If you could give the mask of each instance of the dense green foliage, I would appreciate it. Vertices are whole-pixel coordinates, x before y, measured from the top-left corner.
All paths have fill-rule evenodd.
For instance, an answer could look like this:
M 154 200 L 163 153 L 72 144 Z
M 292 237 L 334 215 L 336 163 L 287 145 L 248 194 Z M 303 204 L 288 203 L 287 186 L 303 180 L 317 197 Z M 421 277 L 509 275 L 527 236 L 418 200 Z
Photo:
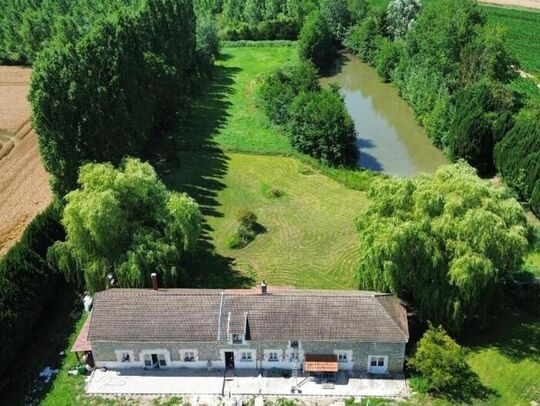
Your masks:
M 321 13 L 317 11 L 309 15 L 300 32 L 298 46 L 300 59 L 311 61 L 319 68 L 326 68 L 334 61 L 337 50 L 335 39 L 325 18 Z
M 307 62 L 303 62 L 283 69 L 279 69 L 269 74 L 261 84 L 258 90 L 258 104 L 262 109 L 271 121 L 279 125 L 284 125 L 290 121 L 290 108 L 296 95 L 305 92 L 316 92 L 320 90 L 317 72 L 313 64 Z
M 18 0 L 0 0 L 0 51 L 0 62 L 23 64 L 29 64 L 33 62 L 39 52 L 55 39 L 70 43 L 74 42 L 88 31 L 96 20 L 105 16 L 114 14 L 127 7 L 136 7 L 141 1 L 137 0 Z
M 234 234 L 230 238 L 228 242 L 229 248 L 234 249 L 238 249 L 247 246 L 250 242 L 254 240 L 261 227 L 257 222 L 257 216 L 251 211 L 243 209 L 238 212 L 237 217 L 238 225 Z
M 88 161 L 107 161 L 118 163 L 126 155 L 141 156 L 150 142 L 155 143 L 161 140 L 160 136 L 188 114 L 191 87 L 195 79 L 194 65 L 196 41 L 195 34 L 195 18 L 190 0 L 147 0 L 136 10 L 127 9 L 99 20 L 75 43 L 56 42 L 40 53 L 34 65 L 30 95 L 33 111 L 33 124 L 39 134 L 40 149 L 46 168 L 53 176 L 54 190 L 62 195 L 75 187 L 79 165 Z
M 502 86 L 515 78 L 514 66 L 516 62 L 509 52 L 505 33 L 497 27 L 487 26 L 485 17 L 473 0 L 444 0 L 428 3 L 422 8 L 417 0 L 392 0 L 386 10 L 371 8 L 364 18 L 349 30 L 345 44 L 368 63 L 374 65 L 385 81 L 393 80 L 401 94 L 409 103 L 420 122 L 437 145 L 449 150 L 451 156 L 456 159 L 464 159 L 484 173 L 493 172 L 493 147 L 509 128 L 511 123 L 510 117 L 515 111 L 515 104 L 506 100 L 512 98 Z M 489 82 L 495 89 L 491 93 L 478 90 L 478 83 Z M 495 99 L 502 102 L 498 105 L 489 101 Z
M 112 274 L 118 287 L 141 287 L 150 286 L 150 273 L 157 272 L 164 286 L 173 287 L 186 282 L 189 278 L 182 266 L 188 256 L 194 252 L 201 229 L 201 214 L 197 203 L 187 195 L 168 191 L 149 164 L 131 158 L 123 161 L 117 170 L 110 164 L 87 164 L 82 167 L 79 178 L 80 188 L 69 193 L 65 198 L 67 202 L 63 212 L 62 222 L 68 235 L 64 242 L 57 242 L 49 251 L 48 259 L 64 273 L 66 279 L 82 284 L 92 293 L 106 288 L 107 274 Z
M 387 32 L 393 39 L 404 38 L 408 31 L 413 27 L 416 16 L 422 6 L 420 0 L 396 0 L 389 3 L 387 13 Z
M 290 116 L 289 133 L 292 145 L 299 151 L 315 158 L 331 166 L 343 165 L 348 166 L 354 166 L 358 160 L 358 149 L 355 144 L 356 134 L 354 124 L 348 113 L 341 97 L 336 89 L 322 89 L 321 91 L 300 93 L 294 100 L 290 110 Z
M 301 62 L 300 64 L 277 70 L 265 77 L 258 90 L 258 105 L 273 123 L 283 127 L 287 133 L 293 147 L 297 150 L 331 166 L 337 166 L 341 165 L 354 166 L 358 159 L 358 150 L 355 144 L 356 136 L 354 124 L 346 109 L 337 89 L 321 89 L 318 80 L 317 71 L 311 62 Z
M 505 86 L 499 83 L 485 80 L 468 85 L 456 95 L 456 110 L 450 131 L 450 143 L 449 148 L 451 156 L 455 158 L 463 158 L 478 169 L 481 174 L 488 174 L 493 173 L 493 149 L 496 142 L 502 138 L 512 125 L 513 95 Z
M 528 201 L 532 210 L 538 215 L 540 215 L 540 115 L 537 111 L 535 114 L 530 116 L 524 114 L 519 116 L 514 127 L 508 133 L 500 143 L 496 146 L 495 153 L 496 166 L 500 171 L 506 181 L 519 193 L 521 197 Z
M 413 301 L 424 319 L 440 324 L 453 331 L 459 331 L 468 323 L 480 324 L 496 306 L 502 283 L 508 275 L 520 270 L 527 244 L 527 229 L 524 211 L 516 200 L 509 197 L 504 189 L 494 188 L 477 177 L 474 170 L 464 163 L 442 167 L 433 175 L 422 174 L 410 179 L 391 179 L 375 181 L 369 193 L 371 204 L 358 220 L 357 225 L 360 236 L 360 256 L 359 274 L 362 288 L 396 293 L 400 297 Z
M 32 329 L 39 318 L 41 314 L 57 293 L 56 288 L 59 281 L 57 272 L 47 263 L 46 257 L 47 249 L 57 240 L 63 238 L 64 233 L 59 221 L 59 215 L 54 206 L 50 206 L 46 211 L 36 217 L 25 231 L 21 239 L 0 261 L 0 323 L 2 327 L 0 334 L 0 377 L 7 372 L 20 349 L 31 339 Z
M 441 326 L 436 328 L 430 325 L 429 329 L 425 332 L 419 342 L 414 356 L 409 359 L 408 366 L 420 373 L 427 385 L 427 390 L 432 393 L 453 398 L 462 397 L 469 387 L 475 386 L 478 379 L 467 363 L 466 358 L 467 352 L 456 342 L 451 338 Z

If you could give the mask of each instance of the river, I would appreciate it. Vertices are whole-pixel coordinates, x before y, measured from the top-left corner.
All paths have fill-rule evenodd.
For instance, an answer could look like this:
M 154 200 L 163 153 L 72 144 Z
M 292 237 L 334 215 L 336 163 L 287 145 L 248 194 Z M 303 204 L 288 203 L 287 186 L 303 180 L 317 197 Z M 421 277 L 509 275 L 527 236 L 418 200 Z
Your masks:
M 337 62 L 334 71 L 321 80 L 323 87 L 333 82 L 339 84 L 348 111 L 354 122 L 358 137 L 357 143 L 360 149 L 360 155 L 359 166 L 401 177 L 409 177 L 421 172 L 433 172 L 440 166 L 448 162 L 441 151 L 434 146 L 424 130 L 417 122 L 407 103 L 399 97 L 397 90 L 391 85 L 382 82 L 375 69 L 362 62 L 355 56 L 348 54 L 343 54 Z

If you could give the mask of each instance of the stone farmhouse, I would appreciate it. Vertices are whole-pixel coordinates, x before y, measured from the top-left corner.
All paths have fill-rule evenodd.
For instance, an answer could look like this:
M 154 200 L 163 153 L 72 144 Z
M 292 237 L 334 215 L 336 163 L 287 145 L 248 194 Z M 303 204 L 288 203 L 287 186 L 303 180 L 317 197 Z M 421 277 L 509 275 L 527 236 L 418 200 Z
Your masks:
M 197 289 L 159 289 L 155 280 L 154 289 L 110 289 L 96 294 L 90 320 L 79 341 L 79 350 L 90 351 L 96 366 L 111 369 L 134 368 L 164 368 L 290 370 L 293 376 L 300 373 L 333 374 L 339 371 L 353 371 L 377 374 L 399 373 L 403 370 L 405 347 L 409 337 L 406 311 L 398 299 L 390 294 L 362 291 L 332 291 L 298 290 L 290 288 L 268 288 L 265 283 L 256 289 L 221 290 Z

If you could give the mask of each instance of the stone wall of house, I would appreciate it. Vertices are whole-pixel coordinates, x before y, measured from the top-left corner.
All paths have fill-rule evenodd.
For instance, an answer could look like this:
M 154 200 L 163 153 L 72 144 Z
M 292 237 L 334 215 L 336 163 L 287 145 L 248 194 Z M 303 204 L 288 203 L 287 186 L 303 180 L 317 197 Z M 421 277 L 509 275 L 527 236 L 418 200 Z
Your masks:
M 163 353 L 168 366 L 172 367 L 195 368 L 206 368 L 210 359 L 212 368 L 225 368 L 225 351 L 231 351 L 235 352 L 235 368 L 274 368 L 291 369 L 295 365 L 289 341 L 252 341 L 245 344 L 231 344 L 226 341 L 161 343 L 141 342 L 137 343 L 123 342 L 98 342 L 91 342 L 94 359 L 97 366 L 105 366 L 109 368 L 115 368 L 144 367 L 144 354 Z M 388 357 L 388 372 L 401 372 L 403 368 L 405 347 L 405 343 L 330 342 L 312 341 L 301 341 L 299 347 L 300 363 L 305 354 L 332 354 L 345 353 L 347 358 L 339 363 L 341 370 L 351 370 L 364 371 L 368 369 L 369 356 L 381 356 Z M 194 351 L 196 360 L 190 361 L 184 361 L 183 354 L 187 351 Z M 118 354 L 126 351 L 129 355 L 129 361 L 120 362 Z M 278 352 L 278 361 L 269 360 L 269 352 Z M 251 355 L 251 359 L 246 359 L 241 356 L 248 351 Z

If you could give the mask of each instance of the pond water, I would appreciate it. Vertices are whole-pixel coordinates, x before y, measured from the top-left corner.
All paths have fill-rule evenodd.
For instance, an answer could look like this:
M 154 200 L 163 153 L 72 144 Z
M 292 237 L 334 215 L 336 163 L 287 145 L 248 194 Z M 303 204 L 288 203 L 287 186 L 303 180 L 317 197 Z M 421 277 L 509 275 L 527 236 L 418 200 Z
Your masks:
M 434 146 L 424 130 L 417 122 L 407 103 L 400 98 L 396 89 L 389 84 L 383 83 L 375 70 L 351 54 L 343 54 L 336 62 L 334 70 L 327 76 L 321 79 L 323 86 L 336 82 L 340 87 L 347 108 L 354 122 L 358 136 L 357 144 L 360 149 L 360 156 L 359 165 L 374 170 L 397 176 L 406 177 L 412 176 L 420 172 L 433 172 L 447 161 L 442 152 Z

